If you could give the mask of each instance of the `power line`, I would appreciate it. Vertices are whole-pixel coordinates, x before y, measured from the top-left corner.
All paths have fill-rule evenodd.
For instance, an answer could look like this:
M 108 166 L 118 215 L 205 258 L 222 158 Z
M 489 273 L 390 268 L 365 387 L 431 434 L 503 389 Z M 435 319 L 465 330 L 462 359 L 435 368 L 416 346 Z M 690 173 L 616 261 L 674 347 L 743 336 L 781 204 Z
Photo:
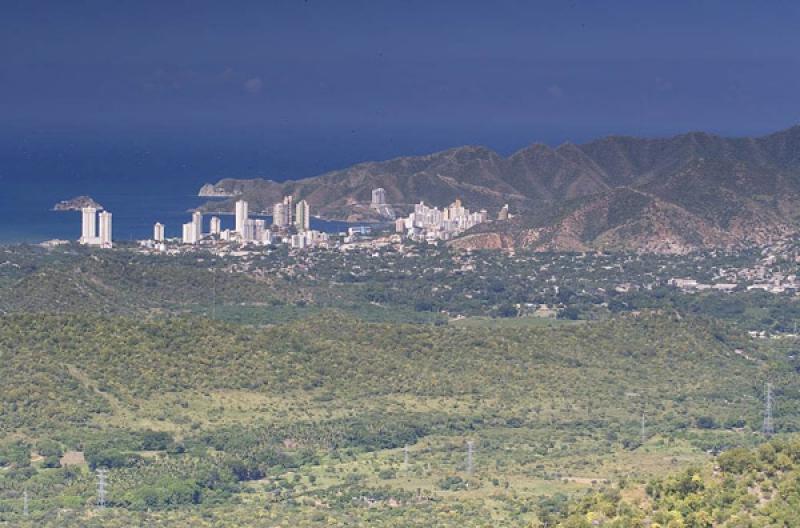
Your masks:
M 772 407 L 773 406 L 772 387 L 771 383 L 767 382 L 765 389 L 765 407 L 763 427 L 763 432 L 765 436 L 770 436 L 774 434 L 774 427 Z
M 474 450 L 474 442 L 470 440 L 467 443 L 468 450 L 467 457 L 467 473 L 471 475 L 474 469 L 474 455 L 473 457 Z
M 641 444 L 645 444 L 646 440 L 645 415 L 643 411 L 641 418 Z
M 98 488 L 97 491 L 97 505 L 99 509 L 104 509 L 106 505 L 107 482 L 106 480 L 108 472 L 107 468 L 98 468 L 96 472 L 98 480 L 97 483 Z
M 211 319 L 215 320 L 216 316 L 216 265 L 212 270 L 212 278 L 213 282 L 212 291 L 212 303 L 211 312 L 212 310 Z

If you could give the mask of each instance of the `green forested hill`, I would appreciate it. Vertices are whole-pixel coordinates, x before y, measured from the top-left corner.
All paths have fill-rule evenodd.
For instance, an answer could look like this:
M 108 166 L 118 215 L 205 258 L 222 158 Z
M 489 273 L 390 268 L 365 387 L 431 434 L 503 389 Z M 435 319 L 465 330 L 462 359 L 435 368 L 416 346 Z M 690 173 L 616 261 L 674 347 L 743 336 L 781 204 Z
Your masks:
M 639 482 L 708 459 L 707 450 L 758 443 L 764 380 L 779 386 L 778 430 L 790 433 L 800 427 L 796 377 L 788 349 L 758 344 L 712 320 L 652 315 L 580 323 L 562 322 L 503 325 L 491 320 L 470 325 L 437 326 L 369 323 L 339 312 L 322 312 L 315 317 L 264 328 L 159 314 L 146 316 L 8 315 L 0 318 L 0 519 L 13 526 L 21 525 L 21 494 L 26 488 L 34 497 L 30 521 L 37 526 L 125 526 L 149 523 L 170 526 L 252 526 L 257 518 L 263 525 L 471 526 L 524 526 L 537 521 L 555 492 L 578 493 L 604 482 Z M 90 517 L 95 482 L 85 466 L 54 467 L 63 451 L 82 451 L 90 466 L 111 466 L 111 507 L 102 516 Z M 466 441 L 475 444 L 474 472 L 466 471 Z M 409 445 L 409 465 L 404 464 L 403 446 Z
M 69 246 L 52 250 L 16 246 L 0 248 L 0 526 L 72 527 L 97 526 L 556 526 L 648 526 L 700 526 L 701 510 L 734 527 L 731 512 L 743 503 L 760 523 L 773 504 L 783 513 L 793 494 L 757 494 L 744 472 L 731 484 L 712 469 L 737 448 L 759 448 L 765 382 L 773 383 L 778 441 L 787 441 L 800 427 L 798 342 L 792 331 L 798 314 L 796 296 L 749 292 L 688 294 L 667 286 L 668 277 L 695 276 L 710 282 L 720 269 L 754 267 L 762 255 L 757 251 L 672 257 L 617 254 L 529 254 L 463 253 L 444 248 L 292 254 L 269 248 L 239 257 L 219 257 L 203 251 L 175 256 L 144 255 L 128 247 L 109 252 Z M 108 509 L 96 512 L 96 467 L 110 467 Z M 785 490 L 793 481 L 783 458 L 783 473 L 753 469 L 773 482 L 762 490 Z M 775 264 L 782 275 L 797 272 L 791 255 Z M 767 330 L 772 339 L 751 339 L 745 330 Z M 542 306 L 558 320 L 532 316 Z M 468 442 L 473 444 L 472 471 L 467 460 Z M 686 480 L 704 485 L 680 491 Z M 25 491 L 29 498 L 29 516 L 23 514 Z
M 716 414 L 723 424 L 728 415 L 740 416 L 759 399 L 763 380 L 781 375 L 779 363 L 770 364 L 766 350 L 754 346 L 717 323 L 701 320 L 676 320 L 662 316 L 631 317 L 602 322 L 507 328 L 498 333 L 492 325 L 443 327 L 365 323 L 333 311 L 320 316 L 270 328 L 256 329 L 195 318 L 155 317 L 139 320 L 118 317 L 48 316 L 6 316 L 2 320 L 1 346 L 8 377 L 16 372 L 41 376 L 40 382 L 33 379 L 29 390 L 55 388 L 67 378 L 84 379 L 120 403 L 183 391 L 242 390 L 277 395 L 301 390 L 346 400 L 396 394 L 457 398 L 480 394 L 496 398 L 504 407 L 515 408 L 518 400 L 563 398 L 577 409 L 602 401 L 594 396 L 604 394 L 609 406 L 615 398 L 632 399 L 631 392 L 646 412 L 652 403 L 678 394 L 698 411 L 720 402 Z M 691 417 L 691 409 L 675 410 L 674 423 Z

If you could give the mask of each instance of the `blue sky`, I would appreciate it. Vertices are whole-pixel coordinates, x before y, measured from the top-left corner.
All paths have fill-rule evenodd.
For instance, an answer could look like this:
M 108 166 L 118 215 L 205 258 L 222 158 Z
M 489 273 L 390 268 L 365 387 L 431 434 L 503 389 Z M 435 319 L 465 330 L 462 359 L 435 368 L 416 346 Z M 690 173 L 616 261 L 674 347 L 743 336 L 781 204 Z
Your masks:
M 0 26 L 0 111 L 8 130 L 40 133 L 168 137 L 197 142 L 294 140 L 328 142 L 328 148 L 363 148 L 375 156 L 420 152 L 463 143 L 481 143 L 506 152 L 532 142 L 584 141 L 604 134 L 661 135 L 700 129 L 728 135 L 762 134 L 800 123 L 800 6 L 797 2 L 675 1 L 600 2 L 296 1 L 226 2 L 68 1 L 47 2 L 4 0 Z

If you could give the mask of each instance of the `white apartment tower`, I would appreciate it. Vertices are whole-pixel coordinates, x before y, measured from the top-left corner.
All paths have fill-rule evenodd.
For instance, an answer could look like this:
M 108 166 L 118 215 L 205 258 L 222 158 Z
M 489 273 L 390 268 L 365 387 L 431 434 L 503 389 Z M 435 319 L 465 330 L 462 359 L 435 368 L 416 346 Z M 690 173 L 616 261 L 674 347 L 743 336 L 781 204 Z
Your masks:
M 285 205 L 284 211 L 285 217 L 284 221 L 286 226 L 292 225 L 293 221 L 293 196 L 284 196 L 284 207 Z
M 221 221 L 219 217 L 215 216 L 210 219 L 210 233 L 213 235 L 220 235 L 221 231 Z
M 248 210 L 248 202 L 242 200 L 238 200 L 235 205 L 235 231 L 239 233 L 243 237 L 247 220 L 248 220 L 249 211 Z
M 110 212 L 104 211 L 99 214 L 99 236 L 98 233 L 98 220 L 97 209 L 93 207 L 82 208 L 82 232 L 79 242 L 84 245 L 97 246 L 104 248 L 112 248 L 112 216 Z
M 197 211 L 195 211 L 192 216 L 192 224 L 195 231 L 194 238 L 195 236 L 195 240 L 199 242 L 202 238 L 203 217 L 201 213 Z
M 386 193 L 385 189 L 381 188 L 377 188 L 372 190 L 372 200 L 371 198 L 372 205 L 382 205 L 386 204 Z
M 285 213 L 286 205 L 283 203 L 276 203 L 273 207 L 273 215 L 272 221 L 273 225 L 278 227 L 282 227 L 286 226 L 286 211 Z
M 82 232 L 80 240 L 80 244 L 88 245 L 96 243 L 97 232 L 96 223 L 96 216 L 97 210 L 93 207 L 84 207 L 82 210 Z
M 499 211 L 497 219 L 501 221 L 504 221 L 509 219 L 509 205 L 505 204 Z
M 112 214 L 107 211 L 102 211 L 99 216 L 99 239 L 100 247 L 110 249 L 113 247 L 112 236 Z
M 240 232 L 240 240 L 243 242 L 252 242 L 255 238 L 256 224 L 254 220 L 248 220 L 244 224 L 242 232 Z
M 165 226 L 158 221 L 154 226 L 154 231 L 153 240 L 156 242 L 164 242 L 165 238 Z
M 196 237 L 196 230 L 193 222 L 189 222 L 182 225 L 182 242 L 185 244 L 195 244 L 199 241 Z
M 304 200 L 302 200 L 297 203 L 296 207 L 295 216 L 295 226 L 297 230 L 301 232 L 308 231 L 310 228 L 310 209 L 308 203 Z

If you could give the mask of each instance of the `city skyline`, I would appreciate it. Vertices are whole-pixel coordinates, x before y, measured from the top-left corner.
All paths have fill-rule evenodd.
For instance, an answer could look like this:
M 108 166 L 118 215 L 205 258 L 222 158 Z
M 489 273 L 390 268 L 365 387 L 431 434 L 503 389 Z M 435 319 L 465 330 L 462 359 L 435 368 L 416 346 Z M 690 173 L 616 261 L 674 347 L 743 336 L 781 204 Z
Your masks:
M 153 224 L 152 237 L 138 242 L 164 253 L 168 245 L 178 240 L 183 246 L 197 246 L 205 242 L 211 242 L 266 245 L 285 244 L 294 249 L 302 249 L 321 245 L 327 247 L 331 239 L 329 234 L 310 228 L 311 208 L 305 199 L 294 202 L 292 196 L 285 196 L 283 200 L 274 204 L 272 221 L 270 227 L 264 218 L 251 218 L 248 201 L 240 199 L 235 202 L 233 212 L 228 214 L 234 217 L 234 229 L 224 228 L 219 214 L 211 216 L 208 222 L 209 230 L 204 232 L 204 215 L 199 211 L 192 212 L 190 221 L 183 224 L 180 238 L 170 238 L 166 236 L 166 225 L 158 221 Z M 486 209 L 473 213 L 463 206 L 460 199 L 441 209 L 435 206 L 431 207 L 420 202 L 408 216 L 396 218 L 391 205 L 386 203 L 386 191 L 382 188 L 376 188 L 371 191 L 370 207 L 382 214 L 390 213 L 384 219 L 385 236 L 392 233 L 412 241 L 431 243 L 449 240 L 478 224 L 490 221 Z M 98 213 L 97 207 L 82 207 L 81 212 L 81 237 L 77 240 L 80 244 L 109 249 L 113 247 L 112 239 L 111 214 L 105 210 Z M 371 226 L 350 226 L 343 241 L 347 243 L 374 233 Z M 498 213 L 498 220 L 508 220 L 508 204 Z

